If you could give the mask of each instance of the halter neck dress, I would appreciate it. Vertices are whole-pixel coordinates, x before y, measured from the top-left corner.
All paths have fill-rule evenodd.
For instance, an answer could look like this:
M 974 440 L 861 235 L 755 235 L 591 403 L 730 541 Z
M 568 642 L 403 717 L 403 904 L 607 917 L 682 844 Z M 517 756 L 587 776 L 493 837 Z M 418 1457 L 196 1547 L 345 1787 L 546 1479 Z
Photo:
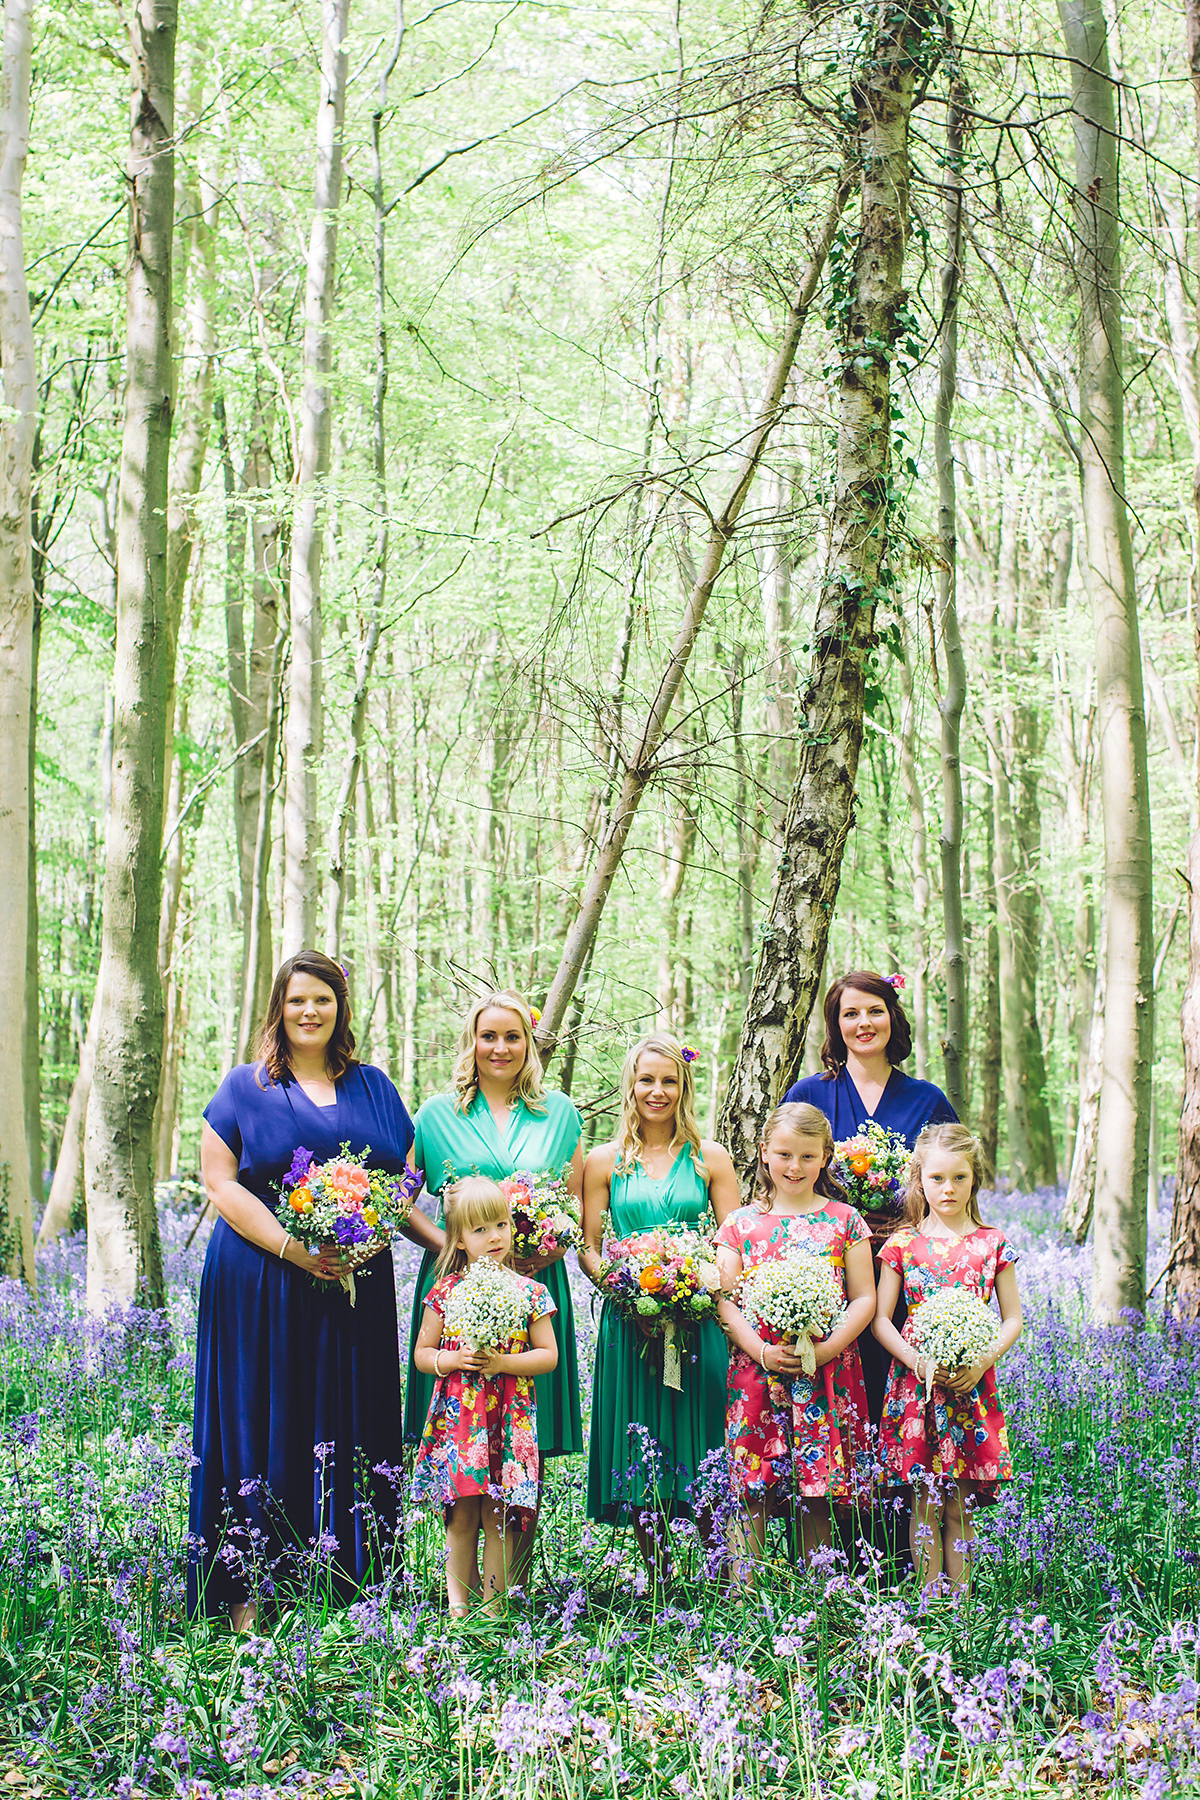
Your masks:
M 631 1508 L 646 1507 L 675 1516 L 689 1514 L 695 1505 L 691 1490 L 706 1456 L 723 1450 L 725 1433 L 725 1389 L 728 1355 L 724 1335 L 715 1320 L 702 1321 L 684 1339 L 682 1388 L 679 1392 L 663 1384 L 663 1337 L 648 1337 L 607 1299 L 602 1305 L 596 1345 L 587 1488 L 587 1514 L 595 1521 L 623 1521 Z M 627 1174 L 614 1174 L 610 1186 L 609 1230 L 617 1239 L 653 1229 L 701 1230 L 708 1214 L 709 1192 L 686 1145 L 664 1178 L 651 1180 L 639 1165 Z
M 544 1095 L 544 1111 L 533 1110 L 522 1100 L 515 1101 L 502 1136 L 484 1095 L 478 1092 L 464 1112 L 458 1110 L 453 1094 L 436 1095 L 422 1104 L 416 1117 L 413 1159 L 435 1197 L 454 1181 L 474 1174 L 500 1181 L 520 1171 L 562 1174 L 571 1162 L 582 1131 L 580 1114 L 567 1096 L 554 1089 Z M 583 1439 L 575 1329 L 570 1290 L 564 1260 L 543 1269 L 536 1279 L 548 1290 L 559 1357 L 556 1370 L 535 1380 L 539 1451 L 548 1457 L 580 1453 Z M 432 1286 L 436 1254 L 425 1252 L 414 1291 L 404 1410 L 404 1437 L 416 1441 L 422 1438 L 434 1391 L 434 1380 L 418 1371 L 412 1361 L 426 1295 Z

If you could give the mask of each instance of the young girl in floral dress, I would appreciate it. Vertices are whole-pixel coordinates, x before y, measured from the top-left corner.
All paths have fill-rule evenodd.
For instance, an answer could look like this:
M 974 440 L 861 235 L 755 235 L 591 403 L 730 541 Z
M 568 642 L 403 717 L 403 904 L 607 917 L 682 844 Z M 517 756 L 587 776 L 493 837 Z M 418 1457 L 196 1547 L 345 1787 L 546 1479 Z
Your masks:
M 508 1201 L 497 1182 L 475 1177 L 446 1190 L 444 1208 L 446 1239 L 424 1307 L 414 1358 L 417 1367 L 435 1379 L 433 1396 L 414 1471 L 413 1498 L 443 1502 L 447 1541 L 446 1582 L 451 1612 L 462 1617 L 480 1588 L 479 1541 L 483 1537 L 482 1589 L 489 1605 L 505 1593 L 521 1533 L 531 1530 L 538 1504 L 539 1463 L 533 1378 L 556 1368 L 557 1348 L 552 1323 L 555 1306 L 543 1284 L 512 1272 L 514 1281 L 524 1290 L 529 1309 L 521 1329 L 498 1351 L 467 1348 L 445 1330 L 446 1304 L 467 1269 L 483 1258 L 512 1267 L 512 1224 Z
M 911 1543 L 914 1566 L 926 1586 L 944 1575 L 956 1586 L 965 1582 L 975 1506 L 994 1504 L 999 1483 L 1012 1478 L 1012 1467 L 1005 1421 L 997 1398 L 994 1364 L 1017 1341 L 1023 1322 L 1014 1268 L 1016 1256 L 998 1229 L 983 1225 L 977 1199 L 984 1169 L 980 1141 L 962 1124 L 936 1124 L 924 1129 L 916 1143 L 909 1181 L 906 1220 L 883 1246 L 874 1335 L 894 1358 L 885 1395 L 880 1444 L 885 1482 L 913 1488 Z M 921 1303 L 946 1286 L 962 1286 L 986 1303 L 995 1295 L 1000 1308 L 995 1346 L 973 1366 L 957 1371 L 921 1369 L 913 1335 Z M 891 1320 L 902 1291 L 909 1311 L 902 1335 Z M 926 1403 L 924 1377 L 932 1375 L 932 1398 Z
M 870 1427 L 857 1338 L 873 1317 L 875 1298 L 869 1226 L 844 1198 L 828 1169 L 834 1146 L 828 1119 L 806 1102 L 781 1105 L 769 1119 L 760 1148 L 754 1204 L 733 1211 L 715 1236 L 724 1287 L 734 1293 L 744 1271 L 800 1248 L 829 1258 L 848 1302 L 833 1332 L 814 1343 L 816 1373 L 806 1375 L 800 1356 L 780 1342 L 770 1326 L 757 1327 L 731 1297 L 721 1301 L 720 1317 L 734 1345 L 728 1371 L 726 1432 L 732 1489 L 746 1512 L 745 1550 L 751 1560 L 763 1553 L 768 1512 L 801 1505 L 801 1543 L 804 1556 L 831 1539 L 831 1503 L 865 1500 L 871 1479 Z

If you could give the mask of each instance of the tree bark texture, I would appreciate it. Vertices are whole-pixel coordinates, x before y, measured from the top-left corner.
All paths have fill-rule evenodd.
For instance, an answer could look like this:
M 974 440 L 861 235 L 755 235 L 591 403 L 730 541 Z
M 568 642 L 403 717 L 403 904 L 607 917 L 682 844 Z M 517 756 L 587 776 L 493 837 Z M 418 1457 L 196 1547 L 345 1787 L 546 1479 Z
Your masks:
M 602 834 L 595 860 L 548 994 L 537 1036 L 543 1058 L 551 1054 L 598 928 L 641 799 L 654 774 L 672 708 L 682 682 L 736 524 L 781 409 L 785 387 L 795 359 L 803 327 L 850 190 L 850 175 L 841 175 L 808 264 L 788 311 L 781 341 L 755 421 L 747 435 L 731 489 L 723 506 L 714 514 L 677 636 L 653 702 L 643 721 L 636 744 L 624 760 L 624 774 Z
M 6 995 L 26 997 L 29 906 L 30 748 L 35 603 L 32 558 L 33 453 L 37 426 L 37 394 L 34 342 L 25 269 L 22 187 L 29 140 L 32 0 L 8 0 L 4 8 L 2 63 L 0 70 L 0 372 L 4 412 L 0 420 L 0 904 L 4 922 L 0 937 L 0 974 Z M 30 1049 L 20 1014 L 10 1044 L 18 1064 L 0 1088 L 0 1268 L 35 1284 L 31 1190 L 24 1067 Z
M 929 977 L 930 955 L 929 910 L 930 887 L 927 852 L 927 831 L 924 797 L 920 784 L 915 713 L 914 674 L 910 644 L 906 635 L 900 667 L 902 706 L 900 730 L 900 769 L 909 815 L 915 944 L 915 953 L 909 960 L 911 987 L 908 1009 L 913 1025 L 913 1045 L 916 1073 L 919 1079 L 929 1079 Z
M 763 1120 L 796 1073 L 836 900 L 845 845 L 854 821 L 856 781 L 863 728 L 864 665 L 875 638 L 875 618 L 887 547 L 891 476 L 891 377 L 895 342 L 907 296 L 902 284 L 908 228 L 909 125 L 921 59 L 929 41 L 924 10 L 876 9 L 869 48 L 852 79 L 862 208 L 845 306 L 845 338 L 840 382 L 837 465 L 827 567 L 818 603 L 809 676 L 800 705 L 798 765 L 784 829 L 779 867 L 738 1054 L 723 1109 L 724 1139 L 739 1167 L 751 1167 Z
M 940 564 L 938 575 L 937 622 L 945 669 L 939 705 L 942 814 L 939 843 L 944 937 L 943 969 L 946 993 L 946 1030 L 942 1045 L 944 1090 L 959 1117 L 967 1117 L 964 1063 L 968 1048 L 967 969 L 962 896 L 963 799 L 961 761 L 961 723 L 965 707 L 967 678 L 957 608 L 957 499 L 952 425 L 957 392 L 958 316 L 963 220 L 962 163 L 964 132 L 961 82 L 952 72 L 948 113 L 944 195 L 947 256 L 941 273 L 941 315 L 939 337 L 939 375 L 934 418 L 934 450 L 937 473 Z
M 1093 1308 L 1101 1320 L 1117 1320 L 1123 1307 L 1141 1310 L 1145 1302 L 1146 1194 L 1153 1004 L 1152 864 L 1145 723 L 1136 589 L 1125 496 L 1118 147 L 1103 0 L 1059 0 L 1059 14 L 1072 71 L 1072 107 L 1075 148 L 1074 230 L 1080 310 L 1080 396 L 1082 468 L 1087 574 L 1095 632 L 1107 932 L 1104 1061 L 1097 1139 L 1093 1283 Z
M 283 957 L 315 945 L 318 895 L 317 771 L 322 752 L 321 568 L 324 524 L 323 488 L 329 468 L 332 418 L 330 321 L 335 287 L 338 212 L 341 198 L 343 163 L 342 139 L 348 59 L 345 48 L 350 0 L 322 0 L 322 53 L 313 214 L 307 260 L 304 311 L 304 387 L 299 416 L 294 475 L 295 490 L 289 584 L 291 647 L 285 741 Z
M 1188 971 L 1181 1016 L 1184 1063 L 1184 1094 L 1179 1129 L 1179 1169 L 1173 1206 L 1171 1262 L 1167 1279 L 1168 1302 L 1183 1319 L 1200 1319 L 1200 831 L 1195 832 L 1189 846 L 1187 866 L 1188 937 L 1189 943 Z M 1197 161 L 1200 167 L 1200 0 L 1185 0 L 1189 65 L 1195 102 Z M 1200 339 L 1200 294 L 1198 290 L 1196 327 L 1190 359 L 1193 393 L 1197 387 L 1196 360 Z M 1194 464 L 1193 496 L 1197 515 L 1196 532 L 1200 542 L 1200 452 Z M 1195 227 L 1200 231 L 1200 190 L 1196 202 Z M 1200 663 L 1200 634 L 1195 644 Z
M 114 1302 L 161 1306 L 165 1295 L 153 1186 L 153 1127 L 162 1056 L 163 998 L 158 963 L 165 763 L 172 645 L 167 593 L 167 504 L 173 385 L 170 336 L 172 239 L 174 214 L 174 104 L 175 0 L 139 0 L 128 10 L 132 92 L 129 172 L 131 225 L 126 292 L 126 369 L 119 497 L 113 767 L 106 847 L 100 977 L 101 1005 L 95 1067 L 87 1113 L 85 1164 L 88 1204 L 88 1304 L 97 1311 Z

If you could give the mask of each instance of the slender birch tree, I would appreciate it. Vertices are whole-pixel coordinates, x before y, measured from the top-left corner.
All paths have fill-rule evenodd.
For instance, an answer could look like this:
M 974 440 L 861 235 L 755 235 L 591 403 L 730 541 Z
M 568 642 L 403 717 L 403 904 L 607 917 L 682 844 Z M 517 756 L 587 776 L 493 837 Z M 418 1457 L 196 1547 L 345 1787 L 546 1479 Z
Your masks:
M 317 769 L 322 753 L 322 664 L 321 571 L 324 525 L 324 485 L 329 469 L 332 419 L 330 322 L 335 287 L 338 213 L 342 192 L 344 118 L 347 72 L 346 38 L 351 0 L 322 0 L 322 50 L 313 213 L 306 267 L 303 352 L 304 388 L 299 409 L 289 587 L 291 649 L 285 729 L 284 859 L 282 952 L 285 959 L 316 940 L 318 891 Z
M 126 288 L 126 363 L 119 494 L 112 782 L 105 859 L 99 1026 L 85 1137 L 85 1176 L 88 1201 L 88 1304 L 96 1311 L 113 1302 L 162 1305 L 164 1291 L 153 1183 L 154 1119 L 162 1056 L 163 998 L 158 963 L 166 744 L 173 644 L 167 602 L 167 509 L 173 385 L 170 335 L 172 238 L 174 219 L 174 66 L 177 0 L 138 0 L 128 11 L 131 84 L 130 235 Z
M 1145 720 L 1136 588 L 1126 502 L 1119 212 L 1118 141 L 1103 0 L 1059 0 L 1059 15 L 1072 76 L 1072 120 L 1075 146 L 1074 219 L 1076 274 L 1080 308 L 1079 384 L 1086 576 L 1094 622 L 1107 927 L 1103 1069 L 1097 1127 L 1093 1254 L 1093 1306 L 1100 1319 L 1116 1320 L 1124 1307 L 1141 1310 L 1145 1302 L 1146 1196 L 1153 1030 L 1153 944 L 1151 840 Z
M 34 609 L 32 550 L 33 447 L 38 423 L 34 341 L 25 268 L 22 187 L 29 140 L 33 0 L 5 0 L 0 78 L 0 373 L 4 411 L 0 416 L 0 901 L 5 925 L 0 934 L 0 978 L 8 995 L 25 997 L 29 890 L 30 750 Z M 0 1095 L 0 1264 L 8 1274 L 35 1281 L 24 1062 L 29 1049 L 24 1029 L 12 1031 L 17 1063 Z

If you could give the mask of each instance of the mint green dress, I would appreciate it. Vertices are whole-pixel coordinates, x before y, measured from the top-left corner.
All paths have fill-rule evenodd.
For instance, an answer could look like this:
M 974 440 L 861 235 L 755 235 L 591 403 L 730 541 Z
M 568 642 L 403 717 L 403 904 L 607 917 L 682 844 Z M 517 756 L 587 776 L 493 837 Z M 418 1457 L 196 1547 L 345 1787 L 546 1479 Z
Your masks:
M 417 1112 L 412 1157 L 432 1194 L 438 1195 L 454 1180 L 476 1175 L 501 1181 L 519 1171 L 562 1173 L 572 1159 L 583 1129 L 579 1113 L 567 1096 L 554 1089 L 544 1096 L 545 1112 L 534 1111 L 519 1100 L 512 1109 L 502 1138 L 484 1096 L 478 1092 L 465 1113 L 457 1110 L 453 1095 L 441 1094 L 426 1101 Z M 562 1259 L 541 1271 L 537 1279 L 548 1291 L 555 1308 L 552 1318 L 558 1349 L 557 1369 L 535 1380 L 538 1446 L 543 1456 L 564 1456 L 582 1452 L 583 1438 L 575 1328 L 570 1289 Z M 422 1438 L 433 1394 L 434 1380 L 416 1369 L 412 1357 L 420 1328 L 425 1295 L 432 1286 L 436 1254 L 428 1250 L 423 1256 L 414 1293 L 404 1411 L 404 1436 L 415 1441 Z
M 587 1488 L 587 1514 L 595 1521 L 620 1521 L 635 1505 L 676 1516 L 691 1512 L 690 1490 L 703 1459 L 724 1447 L 727 1352 L 725 1337 L 715 1320 L 703 1321 L 684 1339 L 681 1392 L 663 1385 L 663 1339 L 647 1336 L 608 1300 L 601 1309 L 595 1358 Z M 701 1230 L 708 1214 L 708 1192 L 686 1145 L 665 1177 L 651 1181 L 638 1166 L 631 1174 L 613 1176 L 610 1186 L 609 1232 L 618 1239 L 655 1228 Z

